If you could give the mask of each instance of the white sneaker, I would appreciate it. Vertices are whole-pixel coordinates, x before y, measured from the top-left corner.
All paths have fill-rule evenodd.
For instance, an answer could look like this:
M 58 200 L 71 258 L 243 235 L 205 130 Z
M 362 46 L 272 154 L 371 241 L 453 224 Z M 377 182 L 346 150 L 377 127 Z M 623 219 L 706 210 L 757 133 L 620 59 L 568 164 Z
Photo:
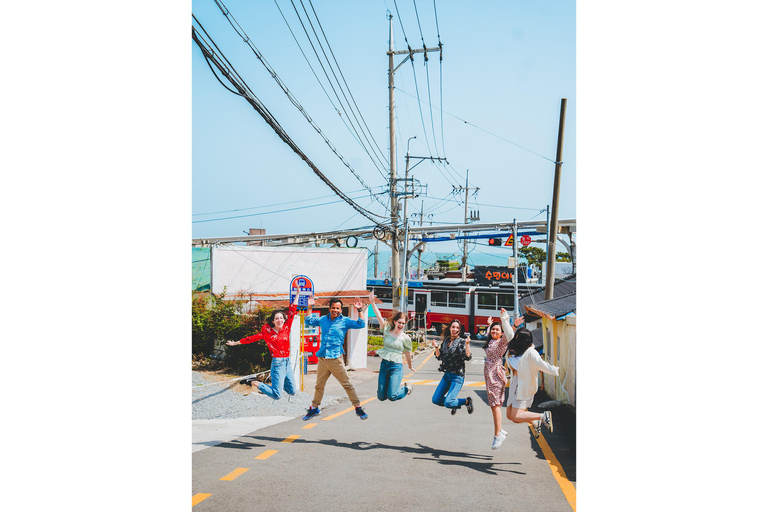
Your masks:
M 499 448 L 503 442 L 505 440 L 506 436 L 500 433 L 500 435 L 498 436 L 494 436 L 493 441 L 491 448 L 493 450 L 495 450 Z
M 509 434 L 505 431 L 506 430 L 501 429 L 500 430 L 500 434 L 505 437 Z
M 539 438 L 541 434 L 541 429 L 542 421 L 540 420 L 536 420 L 533 425 L 534 434 L 535 438 Z
M 550 411 L 545 411 L 544 413 L 544 417 L 543 421 L 545 426 L 549 429 L 550 432 L 553 432 L 553 425 L 551 413 Z

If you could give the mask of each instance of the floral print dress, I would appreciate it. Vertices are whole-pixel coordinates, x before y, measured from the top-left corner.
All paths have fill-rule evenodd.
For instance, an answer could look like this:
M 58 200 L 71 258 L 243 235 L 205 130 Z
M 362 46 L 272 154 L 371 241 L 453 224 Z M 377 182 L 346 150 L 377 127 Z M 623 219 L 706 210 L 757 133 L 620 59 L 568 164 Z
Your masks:
M 488 406 L 502 406 L 504 399 L 504 395 L 506 383 L 506 373 L 503 367 L 502 361 L 508 346 L 506 335 L 502 335 L 498 340 L 491 339 L 486 350 L 486 358 L 484 366 L 484 372 L 488 402 Z

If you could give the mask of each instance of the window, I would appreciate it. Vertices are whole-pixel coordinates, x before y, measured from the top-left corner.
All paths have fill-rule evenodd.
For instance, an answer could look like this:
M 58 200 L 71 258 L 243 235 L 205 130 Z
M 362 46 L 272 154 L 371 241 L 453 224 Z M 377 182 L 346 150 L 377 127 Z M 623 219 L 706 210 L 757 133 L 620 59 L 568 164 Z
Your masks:
M 375 287 L 374 289 L 376 297 L 386 302 L 392 302 L 392 291 L 391 287 Z
M 514 310 L 514 294 L 502 293 L 498 293 L 498 307 L 507 309 Z
M 450 291 L 452 292 L 448 292 L 449 298 L 449 305 L 452 307 L 457 307 L 464 308 L 466 305 L 466 292 L 456 292 Z
M 437 291 L 433 290 L 431 294 L 431 298 L 430 303 L 433 306 L 438 306 L 447 307 L 447 292 L 443 291 Z
M 412 288 L 409 288 L 407 294 L 408 292 L 408 304 L 413 304 L 414 302 L 414 292 Z
M 557 339 L 556 349 L 557 353 L 557 359 L 558 365 L 560 362 L 560 341 L 560 337 L 558 334 Z
M 496 310 L 496 293 L 477 293 L 478 305 L 478 309 L 487 309 Z
M 551 345 L 552 337 L 551 332 L 548 327 L 543 330 L 545 331 L 546 341 L 546 356 L 551 357 L 552 351 L 552 343 Z

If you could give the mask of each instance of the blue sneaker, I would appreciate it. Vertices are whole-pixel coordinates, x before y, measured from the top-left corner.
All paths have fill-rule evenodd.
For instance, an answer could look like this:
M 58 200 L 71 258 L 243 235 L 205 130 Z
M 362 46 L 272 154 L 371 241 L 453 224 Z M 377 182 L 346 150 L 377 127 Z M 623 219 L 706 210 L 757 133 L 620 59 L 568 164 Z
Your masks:
M 320 412 L 319 408 L 317 408 L 309 407 L 306 414 L 301 420 L 306 421 L 315 416 L 320 414 Z
M 361 406 L 357 406 L 355 409 L 356 414 L 360 417 L 361 420 L 364 420 L 368 418 L 368 416 L 364 411 Z

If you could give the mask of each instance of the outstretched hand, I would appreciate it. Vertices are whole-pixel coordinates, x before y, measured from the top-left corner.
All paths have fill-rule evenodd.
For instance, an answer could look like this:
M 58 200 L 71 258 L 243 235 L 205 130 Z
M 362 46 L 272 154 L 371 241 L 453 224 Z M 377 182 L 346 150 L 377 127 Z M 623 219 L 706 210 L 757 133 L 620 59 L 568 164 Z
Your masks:
M 524 322 L 524 317 L 521 316 L 517 318 L 514 323 L 514 327 L 516 328 L 523 324 Z
M 362 301 L 358 296 L 355 301 L 354 306 L 357 310 L 362 309 L 363 305 Z
M 227 340 L 226 343 L 229 346 L 235 346 L 240 344 L 241 343 L 231 340 Z
M 493 317 L 491 316 L 489 316 L 487 322 L 489 326 L 492 325 L 493 321 Z
M 312 295 L 308 297 L 307 301 L 308 309 L 312 309 L 313 305 L 315 304 L 315 300 L 314 295 Z
M 502 308 L 500 309 L 501 315 L 505 315 L 507 312 L 505 308 Z

